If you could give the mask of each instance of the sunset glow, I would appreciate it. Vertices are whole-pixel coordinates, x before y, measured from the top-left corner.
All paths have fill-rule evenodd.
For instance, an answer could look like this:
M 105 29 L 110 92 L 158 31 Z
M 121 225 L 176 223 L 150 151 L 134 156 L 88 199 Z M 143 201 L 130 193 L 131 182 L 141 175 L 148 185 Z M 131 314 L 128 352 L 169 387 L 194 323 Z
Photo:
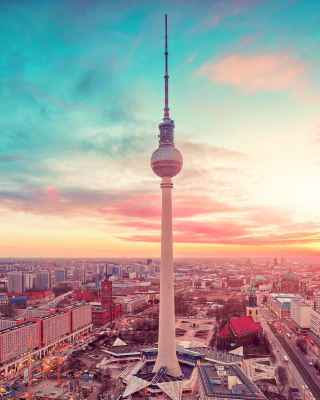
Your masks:
M 170 116 L 175 122 L 175 142 L 183 157 L 184 167 L 174 180 L 173 205 L 174 257 L 264 257 L 320 257 L 320 95 L 320 34 L 317 17 L 320 11 L 320 1 L 273 0 L 183 1 L 179 0 L 154 2 L 136 1 L 57 0 L 53 1 L 3 1 L 0 5 L 0 113 L 0 257 L 158 257 L 160 253 L 161 183 L 150 167 L 150 155 L 158 146 L 158 124 L 162 121 L 164 104 L 164 14 L 169 13 L 169 36 Z

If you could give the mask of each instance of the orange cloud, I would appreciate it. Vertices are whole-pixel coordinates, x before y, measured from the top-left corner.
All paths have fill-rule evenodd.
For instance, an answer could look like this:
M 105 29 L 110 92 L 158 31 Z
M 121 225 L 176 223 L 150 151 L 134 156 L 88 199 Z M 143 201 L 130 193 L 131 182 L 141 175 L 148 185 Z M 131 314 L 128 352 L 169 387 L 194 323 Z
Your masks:
M 296 94 L 300 94 L 306 84 L 305 75 L 311 66 L 300 59 L 293 59 L 289 54 L 283 53 L 269 53 L 258 56 L 246 56 L 242 54 L 231 54 L 219 62 L 215 63 L 209 62 L 203 65 L 196 73 L 196 75 L 203 75 L 215 83 L 228 84 L 240 87 L 246 91 L 251 92 L 259 90 L 268 90 L 273 91 L 293 88 Z

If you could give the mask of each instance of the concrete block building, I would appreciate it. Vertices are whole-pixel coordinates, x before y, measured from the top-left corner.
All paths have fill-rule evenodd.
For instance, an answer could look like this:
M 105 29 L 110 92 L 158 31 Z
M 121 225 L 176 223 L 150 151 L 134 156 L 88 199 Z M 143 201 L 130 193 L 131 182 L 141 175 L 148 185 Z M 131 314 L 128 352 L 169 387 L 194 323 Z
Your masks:
M 39 339 L 39 323 L 32 321 L 28 321 L 28 322 L 8 328 L 4 330 L 0 331 L 0 363 L 2 364 L 11 360 L 25 353 L 30 344 L 30 338 L 31 340 L 31 349 L 33 350 L 42 346 Z
M 292 300 L 291 303 L 290 316 L 293 321 L 298 324 L 300 328 L 307 329 L 311 328 L 310 327 L 310 323 L 311 319 L 310 319 L 312 308 L 311 306 L 302 300 Z

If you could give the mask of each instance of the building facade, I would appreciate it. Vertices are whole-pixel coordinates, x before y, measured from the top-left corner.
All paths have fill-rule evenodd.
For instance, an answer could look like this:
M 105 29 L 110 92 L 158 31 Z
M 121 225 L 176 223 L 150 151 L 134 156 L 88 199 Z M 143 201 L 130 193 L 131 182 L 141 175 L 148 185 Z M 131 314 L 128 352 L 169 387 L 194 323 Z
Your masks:
M 8 293 L 19 293 L 23 292 L 23 288 L 22 275 L 20 272 L 16 271 L 12 271 L 8 273 Z
M 25 353 L 26 349 L 31 345 L 31 350 L 33 350 L 41 347 L 41 343 L 39 341 L 39 323 L 32 321 L 30 321 L 25 323 L 11 327 L 7 329 L 0 331 L 0 363 L 2 364 L 9 361 L 14 359 L 19 356 Z
M 85 268 L 75 268 L 73 271 L 73 281 L 77 281 L 81 282 L 81 285 L 85 283 L 86 283 L 86 272 Z
M 310 329 L 313 333 L 319 337 L 320 337 L 320 314 L 318 311 L 312 310 L 310 314 Z
M 64 336 L 71 333 L 71 330 L 69 318 L 69 313 L 65 312 L 59 312 L 52 314 L 41 318 L 41 340 L 44 345 L 55 340 Z
M 52 286 L 52 283 L 51 274 L 49 271 L 45 270 L 41 270 L 35 274 L 35 283 L 36 287 L 43 289 L 45 291 L 51 290 Z
M 312 307 L 302 300 L 292 300 L 291 302 L 290 315 L 291 319 L 298 324 L 300 328 L 310 328 L 311 316 Z
M 65 268 L 56 268 L 54 272 L 54 279 L 55 283 L 62 282 L 68 281 L 67 280 L 67 272 Z

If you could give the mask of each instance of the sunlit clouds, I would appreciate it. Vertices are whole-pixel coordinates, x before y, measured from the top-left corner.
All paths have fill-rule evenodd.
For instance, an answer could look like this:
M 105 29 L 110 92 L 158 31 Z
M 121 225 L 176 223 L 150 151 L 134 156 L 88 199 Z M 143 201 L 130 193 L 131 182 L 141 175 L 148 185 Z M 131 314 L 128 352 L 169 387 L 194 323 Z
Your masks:
M 173 181 L 173 226 L 176 257 L 255 256 L 318 256 L 320 248 L 320 185 L 320 139 L 319 98 L 320 82 L 319 29 L 312 16 L 320 13 L 320 2 L 264 1 L 161 1 L 151 5 L 143 1 L 56 1 L 52 3 L 29 0 L 28 4 L 18 1 L 0 3 L 0 114 L 0 256 L 143 257 L 160 255 L 161 196 L 160 181 L 151 170 L 149 158 L 158 145 L 158 124 L 162 121 L 164 102 L 164 14 L 168 12 L 169 34 L 169 98 L 170 116 L 175 122 L 175 142 L 184 159 L 183 170 Z
M 229 84 L 234 86 L 238 86 L 247 92 L 253 92 L 259 90 L 263 90 L 276 91 L 291 88 L 294 92 L 298 93 L 302 91 L 306 84 L 306 74 L 311 67 L 301 60 L 297 60 L 284 53 L 269 53 L 256 56 L 246 56 L 242 54 L 233 54 L 216 63 L 205 63 L 197 72 L 198 75 L 205 75 L 214 83 Z

